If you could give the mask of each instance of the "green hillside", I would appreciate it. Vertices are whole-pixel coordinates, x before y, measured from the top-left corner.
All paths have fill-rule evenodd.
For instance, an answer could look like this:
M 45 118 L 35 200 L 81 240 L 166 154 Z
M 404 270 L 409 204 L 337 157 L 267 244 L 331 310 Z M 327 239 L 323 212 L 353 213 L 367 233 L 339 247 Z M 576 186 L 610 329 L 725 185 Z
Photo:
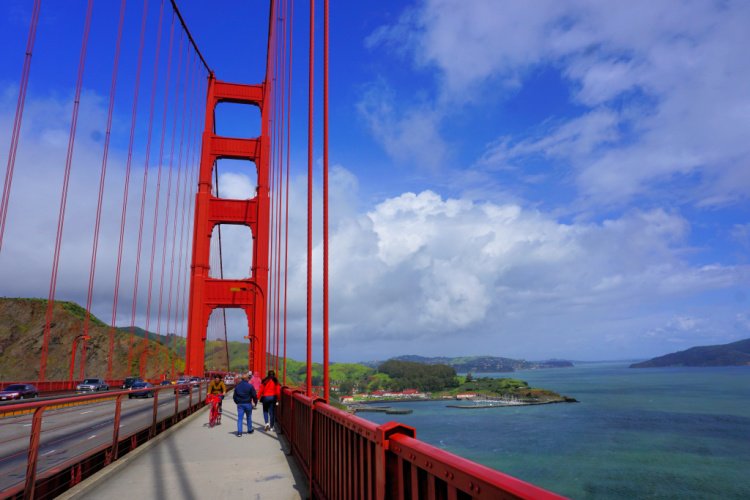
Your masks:
M 750 338 L 723 345 L 700 346 L 654 358 L 648 361 L 632 364 L 630 368 L 645 368 L 682 366 L 691 367 L 714 366 L 750 366 Z

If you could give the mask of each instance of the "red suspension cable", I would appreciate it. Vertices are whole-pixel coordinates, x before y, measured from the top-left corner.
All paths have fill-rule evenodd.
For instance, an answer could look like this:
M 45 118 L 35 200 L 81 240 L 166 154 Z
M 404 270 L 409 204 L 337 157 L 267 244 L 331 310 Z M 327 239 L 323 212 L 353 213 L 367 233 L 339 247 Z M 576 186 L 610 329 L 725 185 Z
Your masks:
M 286 132 L 287 136 L 286 143 L 287 147 L 286 162 L 285 228 L 284 275 L 283 328 L 283 385 L 286 385 L 286 362 L 287 354 L 286 350 L 287 342 L 287 297 L 288 275 L 288 247 L 289 225 L 289 191 L 290 169 L 291 105 L 291 90 L 293 51 L 293 26 L 294 0 L 290 0 L 289 31 L 289 54 L 287 62 L 288 66 L 287 93 L 287 123 L 286 121 L 287 128 Z
M 95 275 L 104 192 L 112 125 L 118 71 L 125 14 L 126 0 L 121 0 L 120 11 L 113 64 L 112 78 L 110 87 L 108 113 L 107 118 L 103 154 L 102 160 L 98 196 L 90 268 L 85 318 L 83 332 L 84 336 L 88 335 L 93 294 L 94 281 Z M 112 368 L 114 344 L 114 331 L 110 330 L 109 339 L 108 359 L 107 368 L 107 378 L 112 380 Z M 85 349 L 82 357 L 85 361 Z
M 41 4 L 41 0 L 35 0 L 32 13 L 25 54 L 25 58 L 19 88 L 19 92 L 16 109 L 11 138 L 2 196 L 0 203 L 0 253 L 2 250 L 2 245 L 15 164 L 15 160 L 20 136 L 20 132 L 30 72 L 32 54 L 39 17 Z
M 72 163 L 72 158 L 75 141 L 78 115 L 88 39 L 90 29 L 93 6 L 93 0 L 89 0 L 88 2 L 79 62 L 77 79 L 66 159 L 64 177 L 58 216 L 58 222 L 55 246 L 45 322 L 39 377 L 39 381 L 44 381 L 46 376 L 47 354 L 49 337 L 53 312 L 61 246 L 63 233 L 69 181 Z
M 149 335 L 153 286 L 154 267 L 157 241 L 161 187 L 164 146 L 166 134 L 168 112 L 169 92 L 169 86 L 171 74 L 172 55 L 175 21 L 175 16 L 173 13 L 170 31 L 169 47 L 167 55 L 167 63 L 164 96 L 164 104 L 162 116 L 159 158 L 157 170 L 156 196 L 154 208 L 152 239 L 151 245 L 149 277 L 147 291 L 147 301 L 145 325 L 145 336 Z M 146 337 L 144 337 L 144 351 L 143 362 L 141 368 L 141 373 L 145 375 L 148 359 L 148 348 Z
M 167 199 L 165 205 L 165 221 L 163 234 L 159 286 L 157 320 L 157 334 L 161 335 L 161 329 L 164 292 L 164 282 L 166 267 L 166 259 L 168 235 L 170 220 L 170 215 L 175 148 L 178 112 L 179 106 L 180 71 L 182 67 L 184 34 L 183 32 L 180 39 L 179 56 L 176 73 L 175 90 L 172 130 L 170 145 L 169 166 L 167 186 Z M 187 90 L 187 72 L 183 84 L 183 97 Z M 171 367 L 174 372 L 174 361 L 172 357 Z
M 133 293 L 131 312 L 131 325 L 130 323 L 131 334 L 134 334 L 137 305 L 141 253 L 142 249 L 143 232 L 146 196 L 148 183 L 148 176 L 153 127 L 154 113 L 156 94 L 156 89 L 158 78 L 158 66 L 160 53 L 162 26 L 164 6 L 164 0 L 161 1 L 160 12 L 157 27 L 157 36 L 154 61 L 154 68 L 152 80 L 149 117 L 148 122 L 148 128 L 145 155 L 141 202 L 139 221 L 138 241 L 137 246 Z M 142 344 L 143 353 L 146 349 L 148 340 L 148 331 L 145 329 Z M 139 373 L 142 378 L 145 376 L 144 366 L 141 362 L 139 368 Z M 132 351 L 129 356 L 132 361 Z
M 329 224 L 328 183 L 329 151 L 328 152 L 329 132 L 329 56 L 329 0 L 324 0 L 324 38 L 323 103 L 323 231 L 323 343 L 324 399 L 330 402 L 329 355 L 329 297 L 328 293 L 329 279 L 328 257 L 329 253 L 328 224 Z
M 177 232 L 178 210 L 181 198 L 187 195 L 182 186 L 183 177 L 187 179 L 187 172 L 183 175 L 183 171 L 187 169 L 187 160 L 183 166 L 183 151 L 185 135 L 185 123 L 188 122 L 188 134 L 191 134 L 194 111 L 194 107 L 192 105 L 189 119 L 186 118 L 187 112 L 187 96 L 195 97 L 193 93 L 195 80 L 192 76 L 192 69 L 196 66 L 188 63 L 186 66 L 187 73 L 186 78 L 190 83 L 189 88 L 186 92 L 183 101 L 183 118 L 181 126 L 180 141 L 178 160 L 178 167 L 177 194 L 173 217 L 174 220 L 172 242 L 173 240 L 170 270 L 167 321 L 167 330 L 169 333 L 171 322 L 173 298 L 173 291 L 175 259 L 175 255 L 178 244 L 177 241 Z M 176 354 L 177 350 L 176 340 L 177 336 L 177 314 L 175 314 L 175 331 L 173 332 L 172 343 L 174 353 Z M 172 368 L 172 378 L 175 378 L 175 372 L 174 359 L 173 357 Z M 182 239 L 183 226 L 180 237 Z M 180 243 L 180 253 L 182 250 Z M 177 286 L 179 290 L 179 281 Z
M 125 229 L 132 162 L 132 157 L 135 134 L 140 84 L 140 79 L 145 41 L 146 23 L 148 15 L 148 0 L 144 0 L 137 62 L 135 79 L 133 104 L 131 118 L 131 125 L 123 191 L 123 200 L 121 212 L 121 217 L 117 259 L 112 313 L 110 327 L 110 335 L 114 335 L 118 307 Z M 132 350 L 133 338 L 131 329 L 131 336 L 129 340 L 128 361 L 124 374 L 130 374 L 132 359 Z
M 308 163 L 307 204 L 307 326 L 307 371 L 306 394 L 312 396 L 312 208 L 313 202 L 312 198 L 313 192 L 313 118 L 314 96 L 314 41 L 315 19 L 315 0 L 310 0 L 309 52 L 308 110 Z

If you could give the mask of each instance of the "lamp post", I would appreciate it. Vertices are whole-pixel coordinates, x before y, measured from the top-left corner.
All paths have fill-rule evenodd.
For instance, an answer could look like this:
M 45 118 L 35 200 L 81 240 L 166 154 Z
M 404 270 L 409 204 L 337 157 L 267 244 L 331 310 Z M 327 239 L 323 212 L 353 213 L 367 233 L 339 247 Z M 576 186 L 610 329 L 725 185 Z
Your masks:
M 72 385 L 73 382 L 75 360 L 77 345 L 79 339 L 85 341 L 91 338 L 88 334 L 80 334 L 74 338 L 72 345 L 71 360 L 69 374 L 69 380 Z
M 254 355 L 253 337 L 252 334 L 245 335 L 243 338 L 248 340 L 248 368 L 251 372 L 253 371 Z

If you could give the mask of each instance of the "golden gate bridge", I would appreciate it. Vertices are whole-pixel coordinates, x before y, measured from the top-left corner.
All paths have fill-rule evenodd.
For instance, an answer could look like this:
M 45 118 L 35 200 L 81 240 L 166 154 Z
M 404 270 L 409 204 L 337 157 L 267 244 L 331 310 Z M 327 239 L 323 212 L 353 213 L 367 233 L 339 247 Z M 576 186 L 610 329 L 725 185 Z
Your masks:
M 180 374 L 201 379 L 206 375 L 206 339 L 223 337 L 226 353 L 225 373 L 231 371 L 225 309 L 240 309 L 246 316 L 247 370 L 279 372 L 285 386 L 280 403 L 280 428 L 315 498 L 558 498 L 554 494 L 433 447 L 416 439 L 416 430 L 393 422 L 379 426 L 330 406 L 328 267 L 328 202 L 329 2 L 310 0 L 307 33 L 307 67 L 306 374 L 304 387 L 286 387 L 287 311 L 292 95 L 295 20 L 293 0 L 272 0 L 269 5 L 267 46 L 252 49 L 265 52 L 265 77 L 259 82 L 228 82 L 212 70 L 174 0 L 120 1 L 116 20 L 95 15 L 94 0 L 87 0 L 81 25 L 79 50 L 71 94 L 63 161 L 54 167 L 63 176 L 57 199 L 45 204 L 56 220 L 46 300 L 36 301 L 45 310 L 35 377 L 26 380 L 48 398 L 0 405 L 0 423 L 24 423 L 24 432 L 0 436 L 6 452 L 0 463 L 9 473 L 0 496 L 12 498 L 52 498 L 89 477 L 205 405 L 205 382 L 188 387 L 165 386 L 154 388 L 152 419 L 128 431 L 120 431 L 131 393 L 118 390 L 83 396 L 62 395 L 87 374 L 86 365 L 94 347 L 106 351 L 106 380 L 111 387 L 120 386 L 124 377 L 134 375 L 149 379 Z M 34 227 L 33 214 L 14 205 L 22 195 L 13 183 L 19 169 L 46 182 L 53 182 L 17 153 L 45 123 L 23 127 L 28 91 L 35 72 L 37 34 L 47 26 L 39 21 L 45 6 L 41 0 L 30 0 L 31 12 L 13 121 L 8 132 L 8 154 L 0 203 L 0 264 L 36 272 L 18 251 L 9 252 L 9 240 L 16 248 L 34 244 L 12 229 Z M 65 408 L 99 404 L 106 399 L 112 406 L 101 425 L 111 429 L 111 438 L 82 448 L 64 461 L 49 461 L 41 451 L 53 438 L 46 424 Z M 86 298 L 80 330 L 73 332 L 67 380 L 50 366 L 63 366 L 62 349 L 50 349 L 60 336 L 63 301 L 57 284 L 69 261 L 62 257 L 73 248 L 88 255 Z M 104 110 L 95 126 L 104 131 L 96 145 L 84 141 L 86 161 L 81 160 L 81 110 L 91 66 L 91 33 L 98 23 L 111 25 L 105 66 L 100 55 L 93 70 L 110 74 Z M 323 388 L 313 388 L 313 227 L 314 145 L 322 147 L 322 231 L 321 288 Z M 250 266 L 247 277 L 225 278 L 221 227 L 248 227 L 252 236 Z M 224 103 L 253 107 L 260 111 L 259 132 L 253 137 L 223 136 L 217 108 Z M 255 194 L 244 199 L 223 198 L 219 182 L 219 161 L 241 160 L 255 179 Z M 91 192 L 75 195 L 75 204 L 89 216 L 91 227 L 69 213 L 70 192 L 76 188 L 76 170 L 99 181 Z M 108 325 L 99 325 L 92 313 L 94 296 L 111 296 L 111 315 Z M 170 333 L 172 356 L 161 357 L 149 337 L 152 327 L 160 340 L 163 332 Z M 316 137 L 315 90 L 322 86 L 322 130 Z M 316 29 L 316 3 L 323 7 L 322 35 Z M 323 56 L 322 76 L 316 81 L 315 55 Z M 84 250 L 78 238 L 86 230 L 91 245 Z M 184 344 L 185 359 L 176 359 L 177 343 Z M 116 109 L 130 109 L 128 118 L 117 119 Z M 129 314 L 121 314 L 125 297 L 130 296 Z M 160 407 L 166 403 L 175 410 L 166 416 Z M 123 70 L 123 57 L 129 57 L 128 71 Z

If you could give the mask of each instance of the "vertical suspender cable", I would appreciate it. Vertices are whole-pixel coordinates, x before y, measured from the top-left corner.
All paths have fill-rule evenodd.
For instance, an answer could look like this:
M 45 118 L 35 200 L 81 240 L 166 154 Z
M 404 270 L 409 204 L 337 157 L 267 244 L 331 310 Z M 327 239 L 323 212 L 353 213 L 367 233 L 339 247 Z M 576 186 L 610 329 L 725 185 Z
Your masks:
M 227 325 L 226 314 L 226 308 L 222 308 L 222 312 L 224 336 L 225 349 L 227 368 L 228 372 L 230 369 L 230 359 L 228 345 Z M 219 263 L 220 279 L 224 280 L 223 265 L 222 243 L 221 236 L 221 225 L 217 225 L 218 247 L 218 257 Z M 218 161 L 215 165 L 214 170 L 215 181 L 216 197 L 220 199 L 218 168 Z
M 183 254 L 188 252 L 186 252 L 184 236 L 189 195 L 193 192 L 188 190 L 189 183 L 192 179 L 193 166 L 190 152 L 194 149 L 195 131 L 197 120 L 194 120 L 196 112 L 196 100 L 197 102 L 196 90 L 198 86 L 190 84 L 192 88 L 190 102 L 191 102 L 190 121 L 184 164 L 183 203 L 181 214 L 180 236 L 178 266 L 178 274 L 177 289 L 175 303 L 175 333 L 177 333 L 177 325 L 178 318 L 182 320 L 182 330 L 184 330 L 185 324 L 183 302 L 183 292 L 184 286 L 182 282 L 183 270 Z M 186 274 L 185 282 L 189 281 Z M 197 79 L 195 76 L 192 83 Z M 188 165 L 190 165 L 190 169 L 188 172 Z
M 114 334 L 118 307 L 125 228 L 132 161 L 132 157 L 137 117 L 138 101 L 140 85 L 140 78 L 142 66 L 143 52 L 145 41 L 146 22 L 148 15 L 148 0 L 144 0 L 137 62 L 134 89 L 133 105 L 132 109 L 130 134 L 123 191 L 123 201 L 122 206 L 115 280 L 114 288 L 113 307 L 110 326 L 110 335 Z M 128 362 L 124 374 L 131 375 L 131 350 L 129 347 L 128 358 Z M 129 346 L 132 347 L 132 331 Z
M 120 12 L 116 42 L 109 98 L 109 102 L 103 153 L 100 177 L 95 223 L 91 258 L 86 309 L 83 332 L 84 336 L 88 335 L 93 294 L 93 290 L 96 266 L 104 191 L 111 133 L 118 71 L 125 14 L 126 0 L 121 0 Z M 110 330 L 109 341 L 107 372 L 107 379 L 112 379 L 112 363 L 114 343 L 114 332 Z M 82 355 L 82 369 L 85 359 L 85 349 Z
M 278 172 L 279 176 L 278 189 L 277 231 L 278 239 L 277 251 L 276 304 L 276 312 L 275 325 L 276 329 L 275 342 L 275 370 L 278 375 L 279 369 L 280 320 L 280 310 L 281 272 L 281 228 L 283 192 L 283 179 L 284 137 L 283 133 L 284 127 L 286 102 L 284 98 L 285 91 L 286 71 L 286 64 L 279 64 L 279 72 L 281 75 L 281 82 L 279 88 L 281 89 L 279 101 L 280 101 L 279 147 L 279 161 Z M 280 37 L 282 41 L 282 48 L 281 55 L 282 63 L 287 54 L 287 2 L 284 0 L 282 14 L 283 25 Z
M 307 210 L 307 302 L 306 306 L 307 320 L 307 371 L 306 392 L 308 396 L 312 395 L 312 214 L 313 172 L 313 115 L 314 93 L 314 34 L 315 12 L 315 0 L 310 0 L 309 65 L 308 100 L 308 161 Z
M 175 22 L 175 16 L 173 12 L 170 30 L 169 47 L 167 54 L 167 62 L 165 83 L 163 112 L 161 128 L 160 147 L 157 171 L 156 194 L 154 206 L 153 227 L 150 258 L 150 265 L 147 292 L 146 319 L 145 320 L 145 335 L 149 335 L 153 284 L 154 267 L 158 229 L 160 197 L 164 147 L 167 124 L 169 96 L 169 87 L 171 72 L 173 43 Z M 141 374 L 145 376 L 148 360 L 148 347 L 146 338 L 144 338 L 143 362 L 141 364 Z
M 169 169 L 167 187 L 167 199 L 165 205 L 165 221 L 162 240 L 162 248 L 160 272 L 157 318 L 157 334 L 161 335 L 162 311 L 163 307 L 167 244 L 170 220 L 170 212 L 175 149 L 177 122 L 179 113 L 180 83 L 180 71 L 182 67 L 183 53 L 184 32 L 182 32 L 180 40 L 179 53 L 175 83 L 175 93 L 173 111 L 172 130 L 170 144 Z M 183 87 L 183 102 L 187 87 L 187 74 L 186 72 Z M 174 365 L 174 358 L 172 358 L 170 376 L 173 377 Z M 184 109 L 183 107 L 182 119 L 184 120 Z M 173 227 L 176 223 L 172 221 Z
M 78 115 L 88 39 L 90 29 L 93 6 L 93 0 L 88 1 L 79 63 L 76 87 L 69 136 L 62 191 L 58 215 L 58 222 L 53 262 L 43 336 L 42 355 L 39 376 L 40 381 L 45 381 L 47 358 L 47 353 L 54 303 L 61 247 L 64 225 L 66 207 L 73 152 L 75 141 Z
M 143 234 L 143 225 L 145 213 L 145 205 L 148 182 L 148 177 L 150 153 L 153 131 L 153 124 L 157 82 L 158 80 L 158 66 L 160 53 L 162 26 L 164 7 L 164 0 L 161 1 L 160 11 L 157 26 L 157 36 L 154 60 L 154 68 L 152 80 L 148 126 L 145 155 L 141 203 L 139 221 L 138 241 L 136 249 L 136 258 L 132 304 L 131 309 L 131 322 L 130 326 L 131 332 L 134 334 L 139 282 L 140 261 L 141 257 Z M 142 343 L 142 355 L 146 352 L 148 345 L 148 331 L 145 329 Z M 139 360 L 139 374 L 142 378 L 145 377 L 145 368 Z
M 16 156 L 20 136 L 20 132 L 30 72 L 31 61 L 36 32 L 38 24 L 41 4 L 41 0 L 35 0 L 32 12 L 30 25 L 25 54 L 25 58 L 19 88 L 19 92 L 14 120 L 4 181 L 2 197 L 0 201 L 0 251 L 2 251 L 3 238 L 7 214 Z
M 274 371 L 279 372 L 279 353 L 277 348 L 279 335 L 279 301 L 273 299 L 279 295 L 279 279 L 281 240 L 281 163 L 283 143 L 283 137 L 281 133 L 283 129 L 284 116 L 283 96 L 278 91 L 283 85 L 284 77 L 282 73 L 281 65 L 284 49 L 283 44 L 280 50 L 276 50 L 276 62 L 275 69 L 276 77 L 274 81 L 274 112 L 276 116 L 276 121 L 274 129 L 274 147 L 276 158 L 274 164 L 274 190 L 276 194 L 274 200 L 273 241 L 275 245 L 273 254 L 274 266 L 271 270 L 272 274 L 272 280 L 275 284 L 269 299 L 273 301 L 273 341 L 271 348 L 273 353 Z M 282 39 L 283 27 L 276 32 L 276 44 Z M 281 13 L 276 24 L 281 24 L 284 17 L 283 5 Z
M 271 125 L 273 121 L 275 89 L 271 83 L 272 78 L 275 73 L 275 26 L 276 8 L 277 0 L 271 0 L 270 5 L 266 66 L 266 71 L 264 81 L 264 88 L 269 91 L 264 96 L 264 103 L 262 113 L 262 120 L 270 122 L 267 128 L 269 134 L 272 134 Z M 263 334 L 262 348 L 257 347 L 253 350 L 256 356 L 260 356 L 263 362 L 259 364 L 256 360 L 252 360 L 254 364 L 262 366 L 268 371 L 269 365 L 266 354 L 268 350 L 268 341 L 270 330 L 268 321 L 266 325 L 266 330 Z M 270 295 L 267 290 L 262 290 L 264 303 L 270 304 Z M 266 159 L 269 169 L 272 167 L 271 158 Z M 266 318 L 270 318 L 270 307 L 267 307 Z M 271 178 L 270 173 L 266 172 L 268 175 L 268 181 L 270 184 Z M 270 147 L 270 156 L 273 157 L 273 148 Z M 271 186 L 263 186 L 265 190 Z M 272 252 L 267 255 L 272 258 Z M 270 276 L 270 265 L 268 271 Z
M 329 297 L 328 292 L 329 280 L 328 255 L 329 250 L 328 227 L 329 220 L 328 215 L 329 208 L 328 203 L 328 175 L 329 157 L 328 145 L 329 139 L 328 135 L 329 129 L 329 45 L 329 0 L 324 0 L 324 59 L 323 82 L 324 93 L 323 104 L 323 221 L 323 332 L 324 384 L 324 399 L 330 403 L 329 356 Z
M 289 188 L 290 166 L 290 140 L 291 118 L 291 90 L 293 50 L 293 24 L 294 0 L 290 0 L 289 33 L 288 77 L 287 82 L 287 131 L 286 129 L 287 138 L 286 142 L 287 148 L 286 160 L 285 211 L 285 240 L 284 274 L 283 329 L 283 384 L 286 385 L 286 371 L 287 319 L 287 296 L 288 274 L 288 246 L 289 224 Z

